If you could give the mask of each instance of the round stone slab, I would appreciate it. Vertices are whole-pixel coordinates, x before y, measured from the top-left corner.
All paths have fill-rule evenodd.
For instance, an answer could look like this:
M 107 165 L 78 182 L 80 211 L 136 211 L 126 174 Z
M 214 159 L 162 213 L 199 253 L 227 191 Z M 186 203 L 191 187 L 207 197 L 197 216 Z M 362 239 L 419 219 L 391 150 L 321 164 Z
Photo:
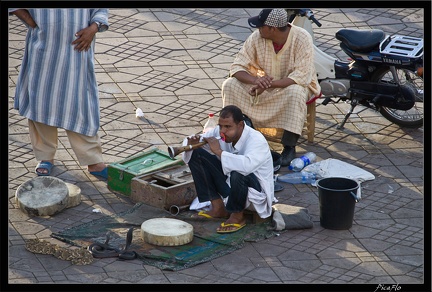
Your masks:
M 65 209 L 68 204 L 69 196 L 69 191 L 67 185 L 61 180 L 55 177 L 49 176 L 39 176 L 26 181 L 17 188 L 15 196 L 16 203 L 23 212 L 29 215 L 36 216 L 51 216 Z
M 141 226 L 141 236 L 143 240 L 147 243 L 159 246 L 177 246 L 186 244 L 192 241 L 193 237 L 193 226 L 186 222 L 177 219 L 165 218 L 155 218 L 144 221 Z
M 79 205 L 81 201 L 81 189 L 77 186 L 73 184 L 69 183 L 65 183 L 68 188 L 69 194 L 68 204 L 67 204 L 66 208 L 70 208 Z

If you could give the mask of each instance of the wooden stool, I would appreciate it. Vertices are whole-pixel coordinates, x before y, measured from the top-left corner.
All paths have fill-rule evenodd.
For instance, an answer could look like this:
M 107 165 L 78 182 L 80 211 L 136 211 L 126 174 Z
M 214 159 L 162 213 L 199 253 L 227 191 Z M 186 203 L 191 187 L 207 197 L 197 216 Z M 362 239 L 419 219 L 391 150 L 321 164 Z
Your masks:
M 247 220 L 250 221 L 254 224 L 265 222 L 271 220 L 271 216 L 267 218 L 261 218 L 256 211 L 252 211 L 252 210 L 245 209 L 244 212 L 244 214 Z
M 307 104 L 307 112 L 306 119 L 304 125 L 304 129 L 306 133 L 308 142 L 313 142 L 314 140 L 315 127 L 316 107 L 316 102 L 314 99 L 312 102 Z M 268 141 L 276 142 L 280 144 L 283 133 L 283 129 L 275 128 L 256 128 L 256 130 L 260 131 Z
M 315 125 L 316 109 L 316 102 L 314 101 L 311 103 L 307 104 L 307 114 L 305 124 L 306 131 L 307 137 L 308 142 L 313 142 L 314 140 Z

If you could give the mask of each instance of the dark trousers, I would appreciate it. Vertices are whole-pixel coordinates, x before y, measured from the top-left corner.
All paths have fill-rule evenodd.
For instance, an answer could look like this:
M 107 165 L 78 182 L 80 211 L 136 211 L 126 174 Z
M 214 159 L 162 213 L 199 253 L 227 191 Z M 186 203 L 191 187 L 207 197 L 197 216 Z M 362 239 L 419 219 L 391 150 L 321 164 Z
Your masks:
M 188 164 L 193 178 L 198 198 L 200 202 L 210 201 L 216 199 L 229 197 L 226 204 L 226 210 L 231 213 L 235 213 L 243 211 L 245 209 L 248 191 L 248 187 L 251 187 L 261 192 L 261 187 L 257 178 L 253 173 L 245 176 L 235 171 L 231 172 L 230 179 L 231 189 L 226 182 L 227 177 L 223 172 L 221 163 L 217 156 L 211 154 L 202 148 L 194 149 L 191 158 Z
M 288 146 L 293 147 L 297 145 L 297 142 L 300 136 L 300 135 L 294 133 L 289 131 L 284 130 L 281 142 L 283 145 L 284 146 Z

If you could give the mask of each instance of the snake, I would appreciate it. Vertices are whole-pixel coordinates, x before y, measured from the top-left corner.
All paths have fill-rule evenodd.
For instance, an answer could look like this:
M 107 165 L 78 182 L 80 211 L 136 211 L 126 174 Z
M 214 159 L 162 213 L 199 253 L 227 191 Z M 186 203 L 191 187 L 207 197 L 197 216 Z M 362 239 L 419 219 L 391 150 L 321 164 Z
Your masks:
M 87 265 L 92 263 L 95 258 L 118 257 L 123 260 L 128 260 L 135 259 L 138 254 L 134 251 L 127 251 L 132 241 L 133 228 L 130 228 L 127 234 L 126 244 L 124 248 L 120 249 L 113 247 L 108 244 L 111 237 L 111 233 L 107 231 L 105 243 L 94 243 L 85 248 L 84 247 L 78 248 L 72 248 L 60 247 L 60 246 L 41 239 L 28 239 L 25 243 L 25 248 L 32 253 L 45 254 L 49 254 L 54 256 L 59 259 L 64 260 L 71 261 L 72 264 L 77 265 Z
M 44 254 L 49 254 L 54 256 L 59 259 L 69 261 L 75 265 L 87 265 L 92 263 L 94 259 L 91 253 L 85 248 L 73 248 L 60 247 L 59 245 L 51 243 L 45 240 L 39 239 L 30 239 L 26 241 L 25 248 L 29 251 L 33 253 Z
M 106 234 L 106 238 L 105 243 L 102 244 L 97 242 L 92 244 L 88 247 L 89 252 L 96 258 L 114 257 L 118 257 L 123 260 L 130 260 L 134 259 L 138 256 L 135 251 L 128 251 L 132 241 L 133 231 L 133 227 L 127 231 L 126 243 L 123 249 L 113 247 L 109 245 L 109 241 L 111 238 L 111 232 L 108 231 Z

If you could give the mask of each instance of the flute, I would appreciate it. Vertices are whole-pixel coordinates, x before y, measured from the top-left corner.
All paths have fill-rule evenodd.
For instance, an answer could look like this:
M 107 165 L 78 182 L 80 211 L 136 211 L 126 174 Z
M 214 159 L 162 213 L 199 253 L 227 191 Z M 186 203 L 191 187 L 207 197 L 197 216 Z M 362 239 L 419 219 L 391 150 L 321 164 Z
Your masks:
M 168 146 L 168 152 L 171 159 L 173 159 L 179 154 L 183 152 L 193 150 L 201 147 L 208 143 L 205 141 L 204 141 L 197 143 L 179 147 L 176 147 Z M 221 136 L 215 137 L 217 140 L 222 139 L 223 142 L 225 140 L 223 135 L 221 132 Z

